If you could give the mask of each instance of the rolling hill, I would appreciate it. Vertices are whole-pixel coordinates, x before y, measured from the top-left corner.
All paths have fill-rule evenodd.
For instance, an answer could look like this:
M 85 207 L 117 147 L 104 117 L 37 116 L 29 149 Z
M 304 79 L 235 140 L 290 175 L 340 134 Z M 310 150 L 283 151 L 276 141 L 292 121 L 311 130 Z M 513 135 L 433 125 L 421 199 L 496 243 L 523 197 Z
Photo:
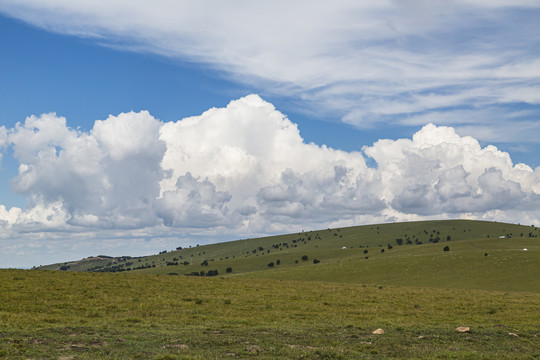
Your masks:
M 110 257 L 101 255 L 80 260 L 44 266 L 38 269 L 103 272 L 121 272 L 208 276 L 229 276 L 259 278 L 384 284 L 395 285 L 494 290 L 507 290 L 540 292 L 540 283 L 534 280 L 540 277 L 540 241 L 538 237 L 540 231 L 538 227 L 503 223 L 465 220 L 394 223 L 319 230 L 267 237 L 248 239 L 167 251 L 145 257 Z

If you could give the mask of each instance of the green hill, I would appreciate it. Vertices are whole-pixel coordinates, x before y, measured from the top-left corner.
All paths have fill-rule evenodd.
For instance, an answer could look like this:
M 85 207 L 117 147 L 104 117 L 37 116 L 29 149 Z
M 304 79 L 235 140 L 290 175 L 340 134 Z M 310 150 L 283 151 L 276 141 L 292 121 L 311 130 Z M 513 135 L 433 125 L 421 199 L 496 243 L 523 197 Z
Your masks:
M 540 318 L 537 311 L 540 305 L 540 231 L 537 227 L 488 222 L 458 220 L 385 224 L 313 231 L 193 247 L 139 258 L 98 256 L 76 261 L 51 265 L 42 268 L 68 271 L 0 270 L 0 357 L 7 359 L 53 358 L 58 359 L 147 359 L 151 360 L 248 358 L 255 359 L 494 359 L 540 358 Z M 468 327 L 465 333 L 456 330 L 461 326 Z M 194 273 L 199 276 L 171 276 Z M 381 327 L 385 334 L 373 333 Z
M 470 288 L 490 290 L 540 291 L 540 284 L 533 279 L 540 277 L 540 267 L 535 266 L 540 258 L 539 239 L 540 229 L 536 227 L 504 223 L 464 220 L 448 220 L 383 224 L 319 230 L 191 247 L 143 257 L 115 257 L 97 256 L 81 260 L 45 266 L 39 269 L 105 272 L 133 272 L 178 275 L 210 275 L 281 279 L 368 283 L 414 286 L 441 286 L 449 288 Z M 450 251 L 443 251 L 445 246 L 449 246 Z

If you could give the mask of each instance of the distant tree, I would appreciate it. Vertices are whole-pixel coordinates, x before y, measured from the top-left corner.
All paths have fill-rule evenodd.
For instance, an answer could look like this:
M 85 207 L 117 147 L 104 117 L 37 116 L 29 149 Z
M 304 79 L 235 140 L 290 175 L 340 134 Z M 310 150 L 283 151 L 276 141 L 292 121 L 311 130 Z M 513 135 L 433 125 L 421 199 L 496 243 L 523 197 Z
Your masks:
M 396 239 L 397 246 L 398 245 L 402 245 L 403 243 L 403 239 L 400 238 Z
M 66 271 L 70 269 L 70 266 L 66 265 L 64 265 L 60 267 L 61 272 L 62 271 Z
M 228 267 L 227 269 L 226 267 L 226 273 L 231 273 L 232 271 L 232 267 Z

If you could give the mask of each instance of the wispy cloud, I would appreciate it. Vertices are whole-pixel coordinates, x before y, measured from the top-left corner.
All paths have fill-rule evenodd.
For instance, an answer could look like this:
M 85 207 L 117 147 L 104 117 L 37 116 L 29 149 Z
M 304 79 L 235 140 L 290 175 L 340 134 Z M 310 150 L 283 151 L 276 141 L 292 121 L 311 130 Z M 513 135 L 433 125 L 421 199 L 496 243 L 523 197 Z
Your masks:
M 499 112 L 500 116 L 490 122 L 489 129 L 502 132 L 510 118 L 502 120 L 511 109 L 498 106 L 502 104 L 529 104 L 530 115 L 513 125 L 524 131 L 528 121 L 537 120 L 540 114 L 540 22 L 540 5 L 534 1 L 383 1 L 376 2 L 342 1 L 277 1 L 266 3 L 245 1 L 155 2 L 112 0 L 105 2 L 82 0 L 75 3 L 57 0 L 38 1 L 5 1 L 0 1 L 0 11 L 53 31 L 95 38 L 100 43 L 133 51 L 151 52 L 169 57 L 204 63 L 239 81 L 263 88 L 264 93 L 297 98 L 306 110 L 344 120 L 361 127 L 371 127 L 380 122 L 399 125 L 403 119 L 412 116 L 430 122 L 437 122 L 436 115 L 446 111 L 448 107 L 465 109 L 482 107 L 486 111 Z M 482 113 L 470 112 L 469 126 L 489 128 L 482 124 Z M 464 119 L 447 117 L 447 124 L 462 123 Z M 479 136 L 487 131 L 476 131 Z

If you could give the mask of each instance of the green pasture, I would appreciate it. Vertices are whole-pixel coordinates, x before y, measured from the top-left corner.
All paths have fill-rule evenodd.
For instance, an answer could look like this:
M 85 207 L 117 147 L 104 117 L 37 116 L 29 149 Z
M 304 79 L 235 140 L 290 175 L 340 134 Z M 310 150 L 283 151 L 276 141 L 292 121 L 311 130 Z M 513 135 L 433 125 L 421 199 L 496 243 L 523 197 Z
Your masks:
M 540 359 L 540 229 L 534 226 L 461 220 L 415 222 L 317 230 L 179 249 L 138 258 L 97 256 L 28 270 L 0 270 L 0 359 L 15 359 L 246 359 Z M 456 332 L 458 326 L 470 327 L 470 332 Z M 385 334 L 372 334 L 381 327 Z
M 259 279 L 149 275 L 131 273 L 109 274 L 23 270 L 0 270 L 0 357 L 4 359 L 344 359 L 414 358 L 469 359 L 527 359 L 540 357 L 540 294 L 531 292 L 491 291 L 406 287 L 370 284 Z M 468 326 L 471 332 L 459 334 L 455 329 L 459 326 Z M 383 335 L 371 334 L 377 328 L 385 330 Z

